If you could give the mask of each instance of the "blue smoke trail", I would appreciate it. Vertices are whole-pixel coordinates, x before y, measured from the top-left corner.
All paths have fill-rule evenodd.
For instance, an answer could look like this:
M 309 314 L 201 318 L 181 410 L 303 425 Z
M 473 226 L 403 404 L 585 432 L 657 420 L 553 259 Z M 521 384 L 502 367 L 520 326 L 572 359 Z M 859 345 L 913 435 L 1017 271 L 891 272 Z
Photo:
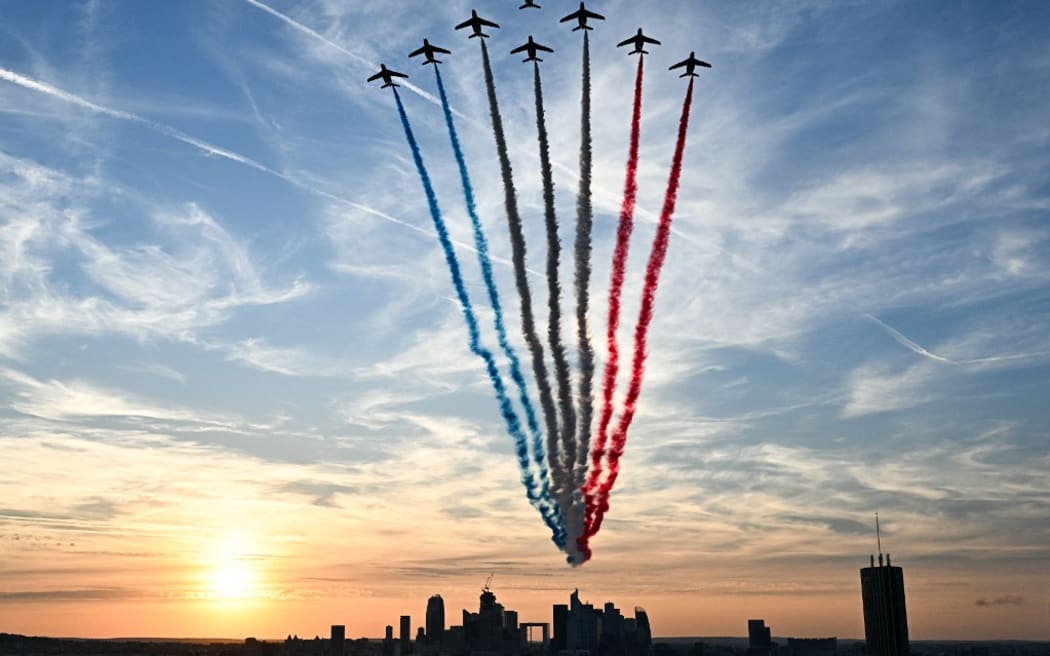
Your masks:
M 437 198 L 402 102 L 396 88 L 393 89 L 399 115 L 424 189 L 432 219 L 439 238 L 468 330 L 470 351 L 483 359 L 509 433 L 514 440 L 517 459 L 522 473 L 521 477 L 529 502 L 539 510 L 545 522 L 552 532 L 552 539 L 559 548 L 564 547 L 566 535 L 557 506 L 552 502 L 546 488 L 539 489 L 529 464 L 527 441 L 516 413 L 513 408 L 492 353 L 481 345 L 479 327 L 462 276 L 457 258 L 438 204 Z M 468 202 L 476 238 L 481 235 L 478 247 L 479 255 L 485 253 L 484 262 L 488 263 L 487 246 L 474 210 L 473 202 Z M 470 189 L 462 154 L 458 146 L 458 139 L 453 139 L 465 188 Z M 487 286 L 492 284 L 490 264 L 485 277 Z M 447 108 L 448 104 L 442 87 L 443 106 Z M 531 412 L 536 422 L 530 405 L 525 405 L 527 414 Z M 505 330 L 500 337 L 501 345 L 505 340 Z M 446 113 L 451 128 L 451 113 Z M 496 301 L 493 306 L 495 310 L 500 307 Z M 490 287 L 490 297 L 493 293 L 494 287 Z M 473 200 L 472 192 L 468 198 Z
M 453 151 L 458 165 L 467 210 L 472 225 L 476 251 L 491 306 L 494 313 L 494 325 L 500 346 L 509 361 L 511 376 L 517 386 L 529 429 L 535 442 L 541 442 L 542 436 L 534 406 L 528 392 L 527 383 L 521 368 L 519 359 L 507 336 L 502 306 L 492 270 L 487 241 L 476 207 L 473 188 L 456 128 L 453 115 L 439 68 L 435 67 L 436 80 Z M 542 457 L 537 459 L 540 472 L 541 489 L 539 496 L 550 501 L 550 494 L 546 461 Z M 565 534 L 564 524 L 560 509 L 555 505 L 555 518 L 561 534 Z M 559 547 L 564 546 L 564 541 L 555 540 Z

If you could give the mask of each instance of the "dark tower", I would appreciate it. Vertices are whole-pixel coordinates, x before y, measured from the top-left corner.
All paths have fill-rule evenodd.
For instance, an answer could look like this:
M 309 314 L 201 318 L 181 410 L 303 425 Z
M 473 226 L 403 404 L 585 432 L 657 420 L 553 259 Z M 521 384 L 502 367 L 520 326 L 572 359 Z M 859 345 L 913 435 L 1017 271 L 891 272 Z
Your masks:
M 411 641 L 411 617 L 407 615 L 402 615 L 399 622 L 400 626 L 399 636 L 400 640 L 402 653 L 407 653 L 409 645 Z
M 555 604 L 553 607 L 553 631 L 552 650 L 556 653 L 566 650 L 567 644 L 568 604 Z
M 874 554 L 870 558 L 870 567 L 860 569 L 867 656 L 910 656 L 904 586 L 902 568 L 891 566 L 889 553 L 885 558 L 885 565 L 881 548 L 881 537 L 876 513 L 876 526 L 878 554 L 878 563 L 876 567 Z
M 445 621 L 444 605 L 442 597 L 436 594 L 429 598 L 426 611 L 426 641 L 431 644 L 440 644 L 444 633 Z
M 343 656 L 345 652 L 345 625 L 331 625 L 330 639 L 329 644 L 329 656 Z

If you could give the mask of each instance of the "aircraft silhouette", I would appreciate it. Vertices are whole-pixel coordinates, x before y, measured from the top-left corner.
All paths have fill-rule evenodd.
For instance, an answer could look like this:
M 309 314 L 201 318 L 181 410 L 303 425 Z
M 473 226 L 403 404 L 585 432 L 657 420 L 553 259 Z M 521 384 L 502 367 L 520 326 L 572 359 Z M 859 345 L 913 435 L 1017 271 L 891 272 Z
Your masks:
M 500 28 L 498 24 L 487 20 L 479 16 L 476 10 L 472 10 L 472 14 L 471 18 L 455 26 L 456 31 L 468 27 L 472 27 L 473 33 L 467 38 L 473 38 L 477 37 L 486 38 L 490 35 L 482 33 L 482 27 Z
M 553 49 L 538 43 L 534 41 L 531 35 L 528 38 L 528 42 L 510 51 L 510 54 L 515 54 L 528 51 L 528 55 L 522 62 L 534 61 L 540 62 L 544 61 L 536 56 L 537 51 L 553 53 Z
M 443 62 L 434 58 L 435 53 L 446 54 L 452 54 L 449 50 L 439 47 L 429 43 L 428 39 L 424 38 L 422 46 L 409 54 L 410 58 L 423 54 L 426 60 L 422 62 L 422 65 L 431 64 L 438 64 Z
M 670 66 L 668 70 L 673 70 L 684 66 L 687 70 L 680 77 L 692 76 L 693 77 L 698 77 L 698 73 L 695 73 L 695 68 L 698 66 L 709 68 L 713 67 L 709 63 L 695 58 L 695 51 L 691 51 L 689 58 Z
M 408 78 L 408 75 L 386 68 L 384 64 L 381 64 L 381 70 L 367 79 L 367 82 L 372 82 L 381 79 L 385 82 L 380 88 L 395 87 L 401 86 L 392 81 L 392 77 Z
M 598 20 L 604 20 L 605 16 L 586 10 L 584 2 L 580 2 L 579 10 L 562 18 L 559 22 L 565 22 L 573 20 L 577 20 L 579 24 L 572 31 L 582 30 L 589 30 L 594 29 L 586 24 L 589 17 Z
M 634 49 L 628 53 L 629 55 L 638 54 L 650 54 L 642 48 L 646 43 L 660 46 L 661 42 L 652 38 L 645 36 L 640 27 L 635 35 L 617 44 L 617 47 L 622 47 L 633 43 Z
M 534 0 L 525 0 L 524 4 L 522 4 L 519 8 L 520 11 L 526 8 L 541 8 L 540 5 L 535 4 Z

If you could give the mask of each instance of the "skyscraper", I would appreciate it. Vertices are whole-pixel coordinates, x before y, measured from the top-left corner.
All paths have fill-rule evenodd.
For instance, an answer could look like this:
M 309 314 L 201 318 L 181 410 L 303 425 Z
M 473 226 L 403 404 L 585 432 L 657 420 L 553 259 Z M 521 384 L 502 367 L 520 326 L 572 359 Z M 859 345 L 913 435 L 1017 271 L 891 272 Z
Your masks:
M 407 615 L 402 615 L 399 622 L 400 626 L 399 636 L 401 645 L 402 653 L 406 653 L 408 645 L 411 641 L 411 617 Z
M 431 644 L 437 644 L 441 643 L 445 627 L 445 616 L 443 599 L 440 595 L 436 594 L 429 598 L 427 605 L 425 622 L 426 626 L 426 641 Z
M 748 656 L 769 656 L 772 652 L 773 647 L 771 636 L 771 628 L 765 625 L 764 619 L 748 619 Z
M 909 645 L 903 576 L 902 568 L 891 566 L 889 554 L 886 554 L 884 565 L 877 515 L 876 524 L 879 553 L 877 567 L 874 554 L 870 558 L 870 567 L 860 569 L 867 656 L 909 656 L 910 652 Z
M 552 649 L 555 653 L 563 651 L 567 648 L 567 628 L 569 607 L 565 604 L 555 604 L 553 607 L 553 632 Z
M 343 656 L 345 647 L 345 625 L 331 625 L 329 648 L 329 656 Z

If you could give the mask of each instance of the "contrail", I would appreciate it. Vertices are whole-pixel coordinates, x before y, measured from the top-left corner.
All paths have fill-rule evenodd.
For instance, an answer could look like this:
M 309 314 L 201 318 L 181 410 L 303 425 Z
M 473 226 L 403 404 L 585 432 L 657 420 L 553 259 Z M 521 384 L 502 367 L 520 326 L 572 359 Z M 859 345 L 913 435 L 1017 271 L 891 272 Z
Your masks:
M 579 415 L 575 463 L 574 487 L 577 495 L 576 504 L 578 510 L 583 501 L 579 496 L 585 481 L 593 414 L 593 402 L 592 391 L 594 371 L 594 353 L 590 338 L 588 324 L 589 290 L 591 271 L 591 238 L 593 214 L 591 199 L 591 177 L 592 163 L 589 41 L 588 32 L 584 31 L 582 62 L 580 171 L 577 199 L 577 219 L 575 241 L 575 281 L 577 336 L 579 359 L 579 376 L 578 391 Z M 574 534 L 583 527 L 575 524 L 572 528 Z
M 438 66 L 434 66 L 437 85 L 451 144 L 458 167 L 467 210 L 471 222 L 478 259 L 494 317 L 494 325 L 500 347 L 509 361 L 511 377 L 518 389 L 520 402 L 524 410 L 529 427 L 536 434 L 539 430 L 536 415 L 528 390 L 527 382 L 521 368 L 518 356 L 508 338 L 501 301 L 492 270 L 487 241 L 476 207 L 475 196 L 448 98 Z
M 408 229 L 431 237 L 436 236 L 432 232 L 364 205 L 317 188 L 269 167 L 251 158 L 231 150 L 220 147 L 199 139 L 168 125 L 125 111 L 103 106 L 48 84 L 0 67 L 0 78 L 27 89 L 50 96 L 90 111 L 117 119 L 139 124 L 178 141 L 192 146 L 210 156 L 216 156 L 240 164 L 280 179 L 305 191 L 354 208 Z M 461 247 L 474 250 L 471 246 L 454 242 Z
M 617 334 L 619 323 L 622 291 L 630 238 L 633 228 L 633 219 L 637 190 L 637 174 L 643 80 L 643 67 L 644 55 L 639 55 L 635 84 L 628 156 L 623 197 L 611 270 L 606 338 L 609 357 L 604 368 L 602 408 L 595 443 L 590 453 L 591 461 L 587 481 L 583 489 L 584 501 L 586 505 L 584 524 L 589 525 L 593 520 L 595 509 L 595 492 L 603 472 L 602 466 L 608 439 L 608 429 L 613 413 L 613 402 L 619 366 L 619 348 Z
M 543 345 L 537 335 L 531 300 L 531 292 L 526 272 L 526 248 L 520 215 L 518 211 L 515 185 L 496 93 L 493 74 L 485 40 L 480 39 L 485 80 L 493 132 L 496 143 L 505 195 L 505 202 L 515 276 L 516 287 L 519 294 L 523 336 L 529 348 L 546 427 L 548 435 L 557 435 L 557 416 L 546 368 Z M 533 458 L 539 470 L 543 490 L 549 494 L 551 476 L 546 461 L 545 449 L 541 435 L 536 431 L 533 435 Z M 564 538 L 565 528 L 563 522 L 560 527 Z M 559 512 L 559 520 L 563 521 Z
M 659 276 L 667 251 L 671 226 L 680 180 L 695 78 L 691 78 L 683 104 L 675 150 L 663 207 L 647 265 L 639 317 L 635 329 L 631 379 L 624 403 L 624 409 L 612 438 L 612 445 L 607 456 L 608 475 L 597 492 L 597 505 L 592 521 L 587 524 L 578 545 L 586 560 L 590 558 L 589 538 L 596 534 L 600 529 L 603 518 L 609 507 L 608 498 L 619 474 L 619 460 L 622 455 L 640 394 L 647 351 L 647 331 L 652 319 Z
M 280 20 L 294 29 L 320 41 L 358 62 L 368 67 L 374 68 L 377 64 L 367 59 L 331 40 L 315 30 L 299 22 L 287 15 L 257 0 L 243 0 L 248 4 L 261 10 Z M 434 104 L 439 104 L 438 98 L 409 82 L 405 81 L 400 84 Z
M 1048 351 L 1014 354 L 1008 354 L 962 360 L 955 360 L 933 353 L 907 337 L 897 330 L 871 314 L 863 315 L 876 323 L 888 332 L 893 339 L 916 354 L 942 363 L 960 366 L 1001 362 L 1026 359 L 1036 359 L 1050 355 Z
M 865 316 L 886 330 L 894 340 L 918 355 L 940 362 L 950 364 L 958 364 L 954 361 L 929 351 L 871 314 L 865 314 Z
M 560 413 L 560 445 L 555 435 L 547 435 L 548 456 L 555 484 L 554 495 L 565 516 L 571 511 L 574 490 L 573 479 L 576 456 L 575 434 L 576 426 L 576 417 L 573 403 L 569 364 L 561 337 L 561 288 L 559 278 L 560 243 L 555 203 L 553 175 L 550 158 L 548 134 L 546 125 L 541 76 L 538 62 L 534 62 L 534 86 L 537 129 L 545 211 L 545 222 L 547 237 L 548 327 L 548 340 L 555 366 L 558 402 Z
M 442 248 L 469 333 L 470 350 L 483 359 L 509 433 L 514 439 L 522 480 L 530 503 L 539 510 L 545 522 L 554 534 L 552 538 L 560 548 L 564 543 L 564 530 L 560 525 L 560 518 L 557 507 L 541 490 L 531 471 L 528 455 L 528 445 L 517 415 L 513 408 L 491 351 L 481 345 L 479 328 L 460 269 L 458 261 L 438 204 L 437 198 L 399 94 L 394 87 L 394 94 L 400 119 L 426 196 L 432 220 Z

